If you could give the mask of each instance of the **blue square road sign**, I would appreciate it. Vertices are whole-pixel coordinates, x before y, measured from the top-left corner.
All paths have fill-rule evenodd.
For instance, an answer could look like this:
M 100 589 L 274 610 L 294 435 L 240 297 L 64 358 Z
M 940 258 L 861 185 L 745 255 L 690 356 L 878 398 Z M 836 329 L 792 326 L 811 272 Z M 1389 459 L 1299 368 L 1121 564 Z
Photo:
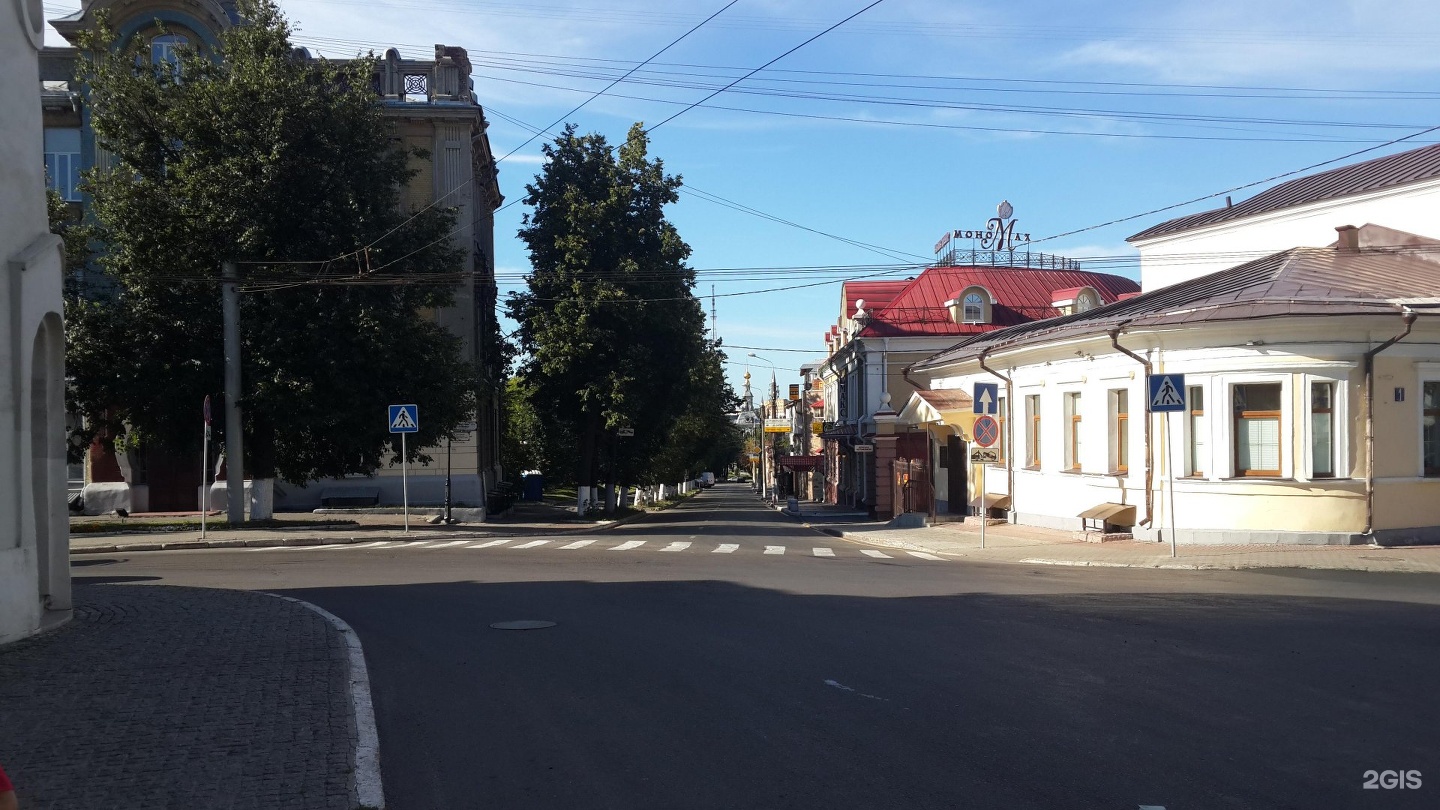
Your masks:
M 390 405 L 388 409 L 388 415 L 389 433 L 414 433 L 419 431 L 418 412 L 418 406 L 414 404 L 400 404 L 398 405 Z
M 1154 413 L 1175 412 L 1183 412 L 1186 407 L 1186 392 L 1184 374 L 1152 374 L 1147 377 L 1148 398 L 1147 403 L 1149 411 Z
M 998 415 L 998 383 L 975 383 L 973 390 L 973 413 L 985 415 Z

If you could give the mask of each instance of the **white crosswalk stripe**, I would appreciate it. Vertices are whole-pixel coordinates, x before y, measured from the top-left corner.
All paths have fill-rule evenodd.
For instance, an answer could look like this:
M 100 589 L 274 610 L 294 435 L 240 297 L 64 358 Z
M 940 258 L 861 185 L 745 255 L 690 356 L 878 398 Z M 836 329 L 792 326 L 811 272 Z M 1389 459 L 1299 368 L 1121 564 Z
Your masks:
M 510 547 L 513 549 L 525 549 L 534 548 L 545 545 L 552 541 L 546 540 L 535 540 Z
M 373 548 L 388 545 L 391 541 L 375 541 L 375 542 L 360 544 L 348 544 L 346 548 L 354 549 L 365 548 Z
M 673 542 L 659 550 L 669 552 L 678 552 L 683 551 L 689 547 L 691 543 L 687 541 L 681 541 L 679 542 Z
M 468 540 L 459 540 L 457 541 L 444 542 L 436 545 L 430 546 L 430 548 L 435 549 L 463 545 L 469 542 Z
M 566 550 L 583 548 L 596 542 L 595 540 L 590 539 L 573 542 L 559 548 Z
M 912 556 L 927 560 L 942 561 L 944 558 L 926 552 L 909 551 L 906 552 Z
M 739 544 L 721 544 L 716 548 L 714 549 L 712 553 L 732 553 L 739 549 Z
M 633 541 L 627 541 L 617 546 L 611 548 L 612 551 L 624 551 L 634 549 L 644 545 L 646 541 L 631 540 Z
M 784 555 L 786 548 L 785 546 L 778 546 L 766 545 L 763 553 L 769 555 Z
M 871 549 L 862 549 L 861 553 L 867 556 L 877 558 L 890 559 L 891 555 L 886 554 L 886 553 Z
M 512 542 L 512 538 L 506 538 L 504 539 L 494 540 L 478 543 L 468 546 L 468 548 L 475 549 L 492 547 L 504 545 Z
M 829 548 L 817 548 L 812 549 L 813 555 L 819 557 L 835 557 L 835 554 L 833 550 Z
M 411 550 L 427 548 L 437 541 L 401 541 L 405 544 L 401 547 L 407 550 Z

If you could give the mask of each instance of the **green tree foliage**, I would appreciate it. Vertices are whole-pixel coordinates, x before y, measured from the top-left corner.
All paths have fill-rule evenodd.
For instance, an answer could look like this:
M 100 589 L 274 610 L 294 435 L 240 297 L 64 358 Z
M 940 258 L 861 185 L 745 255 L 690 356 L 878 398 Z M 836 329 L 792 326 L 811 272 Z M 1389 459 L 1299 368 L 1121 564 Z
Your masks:
M 544 149 L 546 160 L 542 173 L 527 188 L 526 203 L 532 207 L 519 233 L 530 251 L 532 272 L 526 292 L 513 293 L 506 306 L 519 325 L 517 335 L 531 404 L 545 429 L 573 436 L 571 455 L 578 484 L 599 483 L 603 464 L 609 483 L 640 481 L 653 473 L 653 461 L 671 442 L 672 429 L 698 398 L 695 371 L 715 349 L 705 342 L 703 309 L 693 294 L 694 272 L 684 263 L 691 251 L 664 215 L 664 206 L 675 201 L 681 179 L 665 174 L 662 161 L 648 157 L 648 140 L 641 124 L 635 124 L 617 151 L 599 134 L 578 135 L 572 125 Z M 712 407 L 722 413 L 733 399 L 720 376 L 720 388 L 709 392 Z M 632 426 L 635 437 L 620 439 L 615 431 Z
M 408 443 L 414 459 L 473 411 L 476 370 L 460 360 L 458 340 L 422 314 L 447 304 L 464 254 L 446 237 L 454 225 L 454 211 L 437 207 L 415 213 L 401 206 L 399 194 L 413 174 L 408 161 L 429 156 L 400 149 L 372 91 L 373 59 L 339 64 L 300 58 L 291 47 L 289 25 L 271 0 L 241 3 L 248 22 L 222 33 L 221 53 L 181 52 L 177 70 L 151 63 L 145 41 L 117 50 L 113 31 L 97 30 L 85 41 L 83 67 L 98 144 L 114 156 L 114 168 L 87 176 L 98 238 L 105 246 L 99 265 L 116 281 L 116 293 L 102 300 L 76 301 L 68 314 L 73 400 L 93 430 L 127 431 L 142 444 L 178 449 L 197 444 L 200 399 L 222 388 L 221 263 L 231 259 L 240 265 L 246 471 L 295 481 L 375 471 L 395 449 L 383 417 L 387 403 L 418 402 L 423 430 Z

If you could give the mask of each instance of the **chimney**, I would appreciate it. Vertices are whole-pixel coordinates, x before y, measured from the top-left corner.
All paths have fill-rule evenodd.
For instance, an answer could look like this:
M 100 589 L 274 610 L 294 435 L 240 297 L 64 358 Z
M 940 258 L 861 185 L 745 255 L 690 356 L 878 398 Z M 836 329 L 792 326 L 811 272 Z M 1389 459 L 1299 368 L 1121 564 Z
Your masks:
M 1231 197 L 1228 194 L 1226 197 L 1226 208 L 1228 209 L 1232 207 Z
M 1354 252 L 1359 250 L 1359 229 L 1353 225 L 1339 226 L 1336 229 L 1338 235 L 1337 250 Z

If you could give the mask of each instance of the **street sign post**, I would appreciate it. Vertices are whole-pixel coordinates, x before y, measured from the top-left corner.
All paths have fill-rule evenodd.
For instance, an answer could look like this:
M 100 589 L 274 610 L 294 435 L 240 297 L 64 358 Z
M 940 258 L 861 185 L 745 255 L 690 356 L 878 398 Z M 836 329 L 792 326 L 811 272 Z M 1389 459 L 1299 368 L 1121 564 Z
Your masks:
M 402 450 L 402 506 L 404 517 L 404 530 L 407 534 L 409 529 L 408 514 L 408 467 L 406 443 L 406 435 L 419 431 L 418 408 L 417 404 L 402 404 L 398 405 L 389 405 L 388 416 L 389 432 L 401 434 Z
M 972 447 L 970 453 L 970 459 L 972 463 L 979 464 L 999 463 L 999 452 L 998 448 L 977 447 Z
M 855 453 L 874 453 L 874 445 L 866 443 L 867 444 L 855 444 L 852 449 Z
M 1183 412 L 1186 407 L 1186 388 L 1183 374 L 1153 374 L 1147 376 L 1147 406 L 1150 413 L 1164 413 L 1164 436 L 1166 465 L 1169 472 L 1170 506 L 1168 510 L 1170 521 L 1170 535 L 1171 557 L 1177 557 L 1176 521 L 1174 510 L 1174 499 L 1175 475 L 1171 448 L 1172 444 L 1169 427 L 1169 414 L 1173 412 Z
M 974 414 L 993 415 L 998 414 L 998 383 L 975 383 L 973 390 L 973 410 Z
M 209 478 L 208 451 L 211 440 L 212 424 L 211 404 L 210 395 L 205 395 L 202 407 L 203 429 L 202 472 L 201 513 L 201 540 L 206 538 L 210 483 Z

